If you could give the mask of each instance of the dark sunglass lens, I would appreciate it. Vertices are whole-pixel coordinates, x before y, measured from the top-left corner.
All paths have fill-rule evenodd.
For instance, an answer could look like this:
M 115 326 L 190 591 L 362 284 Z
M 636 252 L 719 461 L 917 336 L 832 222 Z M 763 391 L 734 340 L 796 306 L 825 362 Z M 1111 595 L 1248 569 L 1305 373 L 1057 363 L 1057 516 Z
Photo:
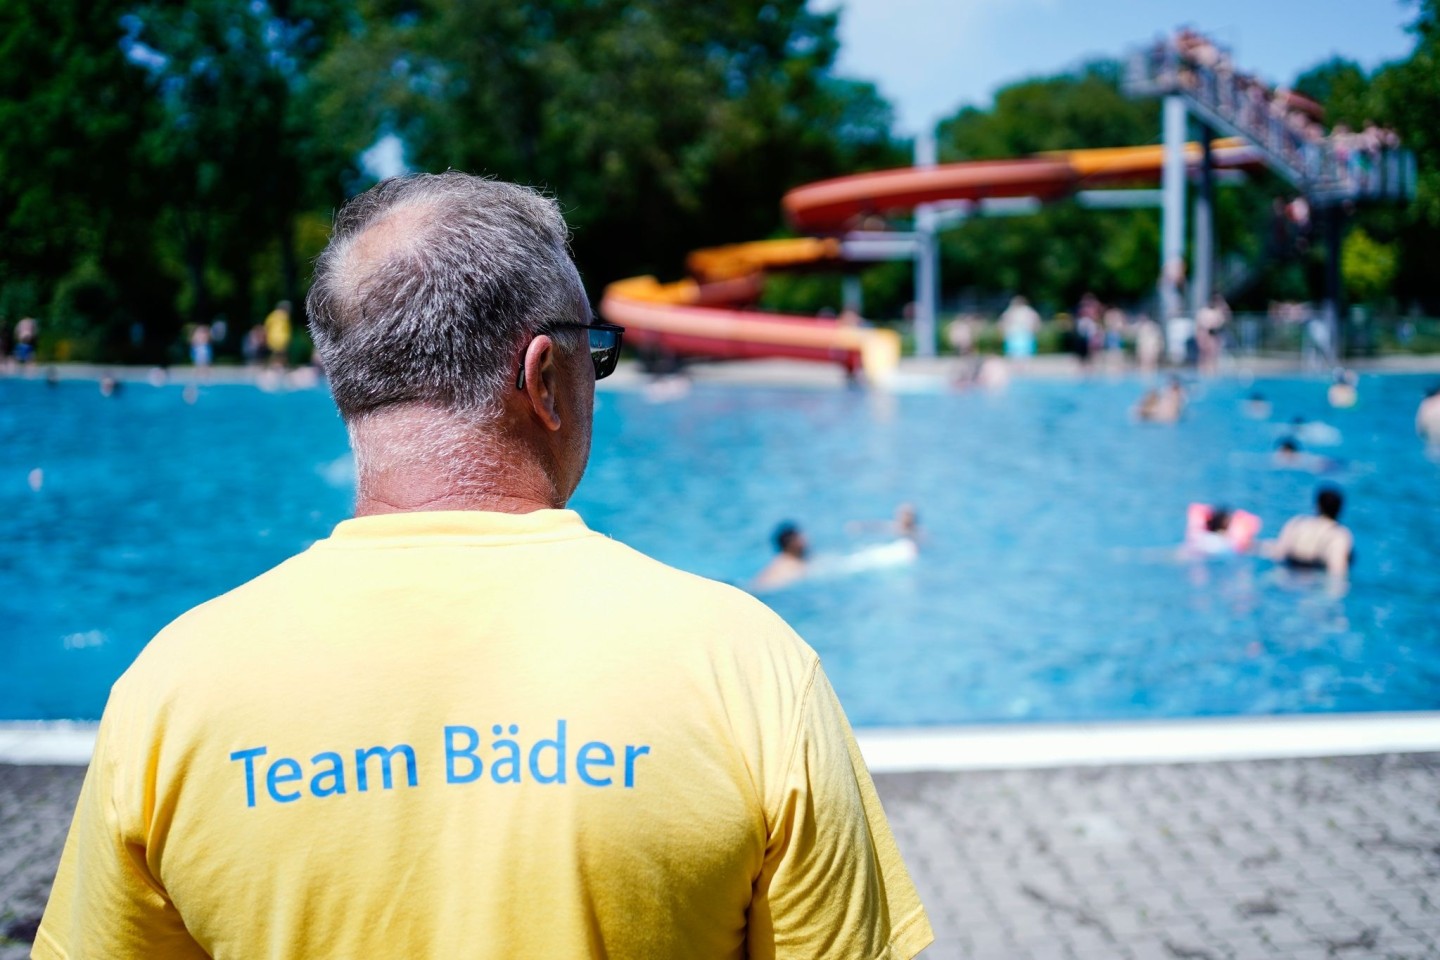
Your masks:
M 593 355 L 597 379 L 602 379 L 613 373 L 617 365 L 619 351 L 615 348 L 611 348 Z

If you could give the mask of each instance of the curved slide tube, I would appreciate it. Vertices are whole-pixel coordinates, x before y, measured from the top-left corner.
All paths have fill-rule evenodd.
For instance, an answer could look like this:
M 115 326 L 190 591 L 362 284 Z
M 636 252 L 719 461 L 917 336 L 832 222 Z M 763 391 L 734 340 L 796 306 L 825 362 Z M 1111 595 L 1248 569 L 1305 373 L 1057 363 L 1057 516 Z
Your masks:
M 1057 152 L 1024 159 L 954 163 L 925 168 L 902 168 L 841 177 L 802 186 L 788 192 L 781 202 L 789 222 L 798 230 L 825 236 L 749 242 L 695 251 L 686 260 L 692 279 L 666 284 L 646 275 L 609 284 L 599 307 L 606 319 L 627 327 L 626 341 L 642 348 L 682 355 L 722 358 L 784 357 L 842 364 L 849 372 L 862 368 L 871 380 L 885 380 L 899 362 L 900 338 L 894 331 L 854 326 L 832 320 L 784 315 L 735 308 L 758 300 L 766 271 L 844 263 L 843 245 L 837 235 L 866 219 L 910 211 L 920 204 L 1019 197 L 1055 200 L 1095 186 L 1158 181 L 1164 159 L 1160 145 Z M 1220 140 L 1211 144 L 1217 167 L 1259 169 L 1260 156 L 1237 140 Z M 1199 164 L 1201 145 L 1187 144 L 1187 164 Z

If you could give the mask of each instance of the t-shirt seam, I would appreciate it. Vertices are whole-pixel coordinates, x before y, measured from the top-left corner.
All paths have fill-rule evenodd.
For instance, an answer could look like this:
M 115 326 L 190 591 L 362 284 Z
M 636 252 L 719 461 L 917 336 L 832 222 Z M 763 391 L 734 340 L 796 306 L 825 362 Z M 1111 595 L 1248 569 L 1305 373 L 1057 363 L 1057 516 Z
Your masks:
M 506 537 L 461 534 L 457 535 L 440 533 L 436 534 L 392 537 L 384 536 L 327 537 L 312 544 L 309 549 L 399 549 L 453 547 L 503 547 L 523 545 L 556 543 L 596 537 L 610 539 L 595 531 L 586 530 L 574 533 L 535 534 Z
M 820 663 L 818 657 L 812 663 L 807 680 L 798 705 L 790 736 L 790 743 L 786 753 L 786 760 L 780 780 L 782 784 L 788 782 L 802 738 L 800 734 L 803 727 L 809 700 L 819 673 Z M 779 820 L 779 809 L 771 809 L 767 797 L 767 837 L 772 824 Z
M 923 904 L 917 904 L 905 918 L 897 925 L 892 928 L 891 936 L 887 942 L 887 949 L 892 948 L 912 926 L 925 919 L 926 915 Z
M 36 940 L 37 944 L 43 940 L 46 948 L 54 954 L 62 958 L 62 960 L 68 960 L 68 952 L 59 943 L 50 932 L 42 926 L 36 930 Z
M 106 791 L 107 811 L 110 822 L 108 826 L 111 832 L 122 848 L 122 856 L 128 856 L 127 843 L 122 826 L 122 818 L 115 786 L 119 781 L 118 766 L 109 748 L 109 736 L 107 735 L 104 761 L 108 769 L 107 777 L 108 785 Z M 151 874 L 148 861 L 136 865 L 139 881 L 168 904 L 170 897 L 158 878 Z M 148 857 L 149 845 L 148 829 L 145 838 L 146 844 L 144 848 Z

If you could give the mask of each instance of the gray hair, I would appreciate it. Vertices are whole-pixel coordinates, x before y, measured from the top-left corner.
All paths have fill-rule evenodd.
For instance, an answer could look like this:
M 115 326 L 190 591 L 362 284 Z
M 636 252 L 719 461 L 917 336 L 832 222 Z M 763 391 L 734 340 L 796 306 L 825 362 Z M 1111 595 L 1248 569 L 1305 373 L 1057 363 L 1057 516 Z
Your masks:
M 451 171 L 386 180 L 348 202 L 337 212 L 330 241 L 318 260 L 306 303 L 310 329 L 339 411 L 348 423 L 391 405 L 419 403 L 472 419 L 488 419 L 498 414 L 506 388 L 513 388 L 520 345 L 547 324 L 579 319 L 586 297 L 568 250 L 568 230 L 556 202 L 526 187 Z

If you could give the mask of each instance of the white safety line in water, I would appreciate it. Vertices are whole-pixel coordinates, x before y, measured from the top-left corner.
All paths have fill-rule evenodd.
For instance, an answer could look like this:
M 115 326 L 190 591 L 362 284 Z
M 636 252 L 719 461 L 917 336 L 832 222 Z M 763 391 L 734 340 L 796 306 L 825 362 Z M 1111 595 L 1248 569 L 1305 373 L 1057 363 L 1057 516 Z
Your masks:
M 947 727 L 859 728 L 856 735 L 868 765 L 874 773 L 983 770 L 1124 764 L 1152 764 L 1422 752 L 1440 752 L 1440 712 L 1391 713 L 1212 718 L 1069 724 L 1002 724 Z M 0 723 L 0 764 L 86 765 L 93 749 L 96 724 L 60 721 Z

